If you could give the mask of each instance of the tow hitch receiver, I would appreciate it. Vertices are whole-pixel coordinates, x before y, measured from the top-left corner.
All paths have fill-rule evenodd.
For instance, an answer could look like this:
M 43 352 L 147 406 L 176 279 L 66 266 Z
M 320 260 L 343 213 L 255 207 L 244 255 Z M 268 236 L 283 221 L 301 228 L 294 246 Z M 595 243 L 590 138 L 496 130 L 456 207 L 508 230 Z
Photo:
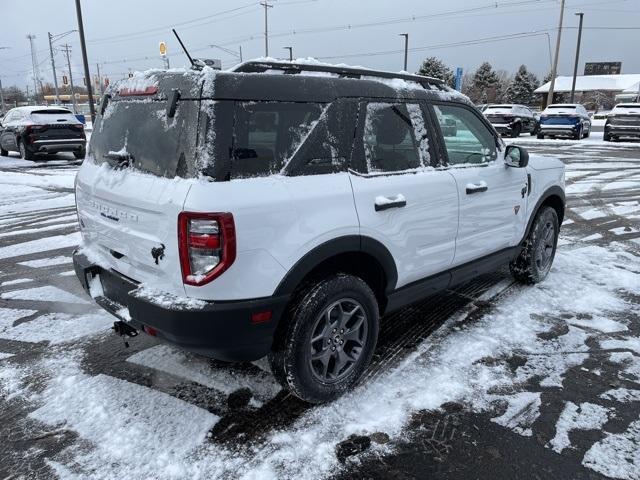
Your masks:
M 127 341 L 127 337 L 136 337 L 139 333 L 138 331 L 126 323 L 122 321 L 116 321 L 112 327 L 116 334 L 123 337 L 125 347 L 128 348 L 129 344 Z

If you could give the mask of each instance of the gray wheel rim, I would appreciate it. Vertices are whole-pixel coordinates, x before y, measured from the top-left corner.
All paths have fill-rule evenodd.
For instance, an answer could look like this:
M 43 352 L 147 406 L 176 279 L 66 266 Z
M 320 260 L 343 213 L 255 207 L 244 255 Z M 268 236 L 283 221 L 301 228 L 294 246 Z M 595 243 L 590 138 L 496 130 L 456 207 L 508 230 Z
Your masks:
M 350 374 L 361 356 L 366 344 L 368 325 L 366 312 L 360 303 L 350 298 L 344 298 L 332 303 L 319 314 L 313 327 L 310 344 L 310 350 L 309 365 L 314 376 L 323 383 L 334 383 L 338 382 Z
M 19 146 L 20 154 L 20 155 L 22 159 L 26 159 L 26 147 L 25 147 L 23 142 L 20 142 Z
M 541 231 L 540 240 L 537 246 L 534 258 L 538 271 L 545 274 L 550 268 L 553 259 L 555 243 L 555 228 L 553 222 L 550 220 L 546 220 Z

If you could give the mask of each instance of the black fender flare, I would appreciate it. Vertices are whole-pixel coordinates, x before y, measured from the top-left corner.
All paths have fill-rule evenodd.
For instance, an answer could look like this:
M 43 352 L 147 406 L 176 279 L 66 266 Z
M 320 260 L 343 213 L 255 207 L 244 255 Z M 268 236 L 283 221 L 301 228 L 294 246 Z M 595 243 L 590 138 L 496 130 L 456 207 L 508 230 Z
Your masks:
M 528 220 L 524 235 L 520 243 L 518 244 L 522 245 L 529 235 L 531 229 L 536 215 L 540 208 L 546 200 L 553 196 L 559 197 L 562 203 L 563 211 L 565 210 L 566 206 L 566 199 L 564 190 L 560 187 L 555 185 L 546 190 L 540 197 L 536 203 L 535 207 L 530 211 L 532 212 Z M 562 220 L 563 219 L 559 219 L 561 224 Z
M 378 261 L 382 267 L 386 278 L 386 284 L 385 293 L 389 293 L 394 290 L 397 282 L 397 268 L 392 255 L 382 243 L 369 237 L 358 235 L 347 235 L 330 240 L 317 246 L 308 252 L 300 259 L 294 265 L 280 282 L 273 295 L 276 296 L 292 294 L 296 288 L 304 278 L 308 274 L 323 262 L 337 255 L 348 253 L 365 253 L 370 255 Z

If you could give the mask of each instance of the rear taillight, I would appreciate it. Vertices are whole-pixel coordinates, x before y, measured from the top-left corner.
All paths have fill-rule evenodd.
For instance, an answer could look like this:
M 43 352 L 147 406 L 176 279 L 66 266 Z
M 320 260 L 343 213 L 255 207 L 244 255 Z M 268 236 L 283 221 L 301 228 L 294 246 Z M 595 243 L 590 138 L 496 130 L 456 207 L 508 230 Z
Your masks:
M 236 256 L 236 241 L 234 220 L 232 213 L 203 213 L 183 212 L 179 214 L 178 221 L 179 250 L 183 282 L 189 285 L 199 286 L 209 283 L 227 270 L 234 261 Z
M 141 88 L 135 88 L 131 89 L 127 88 L 122 88 L 117 92 L 121 96 L 148 96 L 157 94 L 158 90 L 157 86 L 148 86 Z

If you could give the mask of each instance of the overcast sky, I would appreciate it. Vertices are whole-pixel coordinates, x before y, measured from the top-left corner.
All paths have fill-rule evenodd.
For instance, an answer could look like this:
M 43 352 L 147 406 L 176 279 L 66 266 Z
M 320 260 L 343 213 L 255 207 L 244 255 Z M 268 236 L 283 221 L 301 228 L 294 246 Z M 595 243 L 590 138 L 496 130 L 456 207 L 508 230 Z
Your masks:
M 292 46 L 296 57 L 316 57 L 332 63 L 346 63 L 397 71 L 403 67 L 403 39 L 397 34 L 410 33 L 409 70 L 415 71 L 424 57 L 434 55 L 440 57 L 452 68 L 460 66 L 469 72 L 486 60 L 496 68 L 514 72 L 520 64 L 524 64 L 541 77 L 550 70 L 549 36 L 554 49 L 560 6 L 560 0 L 412 0 L 273 0 L 269 10 L 270 56 L 285 57 L 289 54 L 283 47 Z M 170 30 L 175 25 L 194 56 L 222 59 L 225 69 L 238 61 L 233 54 L 207 46 L 214 43 L 236 52 L 241 45 L 245 59 L 264 55 L 264 10 L 257 1 L 203 0 L 83 0 L 84 19 L 91 73 L 95 74 L 97 61 L 101 63 L 102 75 L 116 80 L 131 71 L 163 66 L 157 50 L 159 41 L 167 41 L 172 67 L 182 66 L 187 62 Z M 585 61 L 622 61 L 623 73 L 640 73 L 640 0 L 566 0 L 564 29 L 558 74 L 572 74 L 577 35 L 578 11 L 585 12 L 585 18 L 580 73 Z M 52 80 L 47 38 L 47 31 L 57 34 L 77 28 L 74 0 L 0 0 L 0 47 L 11 47 L 0 51 L 0 76 L 4 86 L 32 84 L 28 34 L 36 34 L 35 44 L 41 76 L 46 81 Z M 66 41 L 72 46 L 72 68 L 74 76 L 83 77 L 77 32 L 55 43 L 58 51 L 55 55 L 59 78 L 66 69 L 66 59 L 58 49 Z M 500 41 L 495 38 L 513 34 L 531 35 Z M 615 31 L 593 27 L 616 27 Z

